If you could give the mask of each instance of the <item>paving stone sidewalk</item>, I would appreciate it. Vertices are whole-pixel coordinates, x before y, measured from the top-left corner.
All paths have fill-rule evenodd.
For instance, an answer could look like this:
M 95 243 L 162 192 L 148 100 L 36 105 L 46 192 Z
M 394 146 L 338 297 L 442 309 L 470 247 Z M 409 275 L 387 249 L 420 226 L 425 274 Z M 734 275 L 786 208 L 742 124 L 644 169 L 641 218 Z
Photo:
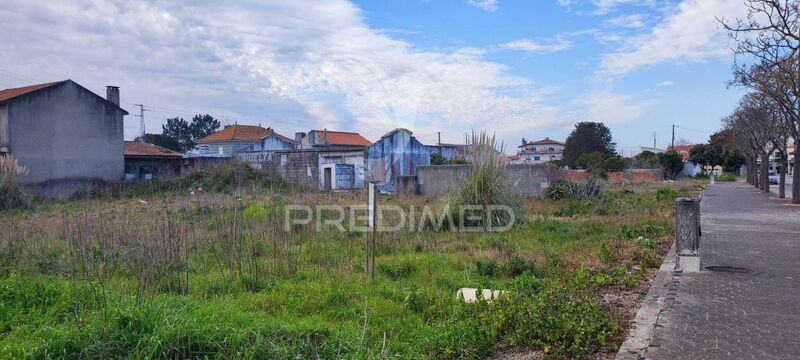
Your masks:
M 660 285 L 660 310 L 655 318 L 655 326 L 644 342 L 648 347 L 634 357 L 658 359 L 800 359 L 800 207 L 788 205 L 788 201 L 775 199 L 743 182 L 713 184 L 705 191 L 701 206 L 701 222 L 703 235 L 701 245 L 703 266 L 729 266 L 740 272 L 708 271 L 692 274 L 676 274 Z

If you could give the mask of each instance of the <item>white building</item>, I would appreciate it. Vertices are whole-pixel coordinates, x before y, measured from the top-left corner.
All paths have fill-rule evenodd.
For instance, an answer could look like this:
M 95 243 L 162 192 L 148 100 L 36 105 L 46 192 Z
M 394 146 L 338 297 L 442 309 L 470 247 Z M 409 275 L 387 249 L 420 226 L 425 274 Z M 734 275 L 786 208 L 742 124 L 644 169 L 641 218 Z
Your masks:
M 528 142 L 523 138 L 517 154 L 510 162 L 516 164 L 535 164 L 544 163 L 555 160 L 561 160 L 563 155 L 564 143 L 547 138 L 538 141 Z

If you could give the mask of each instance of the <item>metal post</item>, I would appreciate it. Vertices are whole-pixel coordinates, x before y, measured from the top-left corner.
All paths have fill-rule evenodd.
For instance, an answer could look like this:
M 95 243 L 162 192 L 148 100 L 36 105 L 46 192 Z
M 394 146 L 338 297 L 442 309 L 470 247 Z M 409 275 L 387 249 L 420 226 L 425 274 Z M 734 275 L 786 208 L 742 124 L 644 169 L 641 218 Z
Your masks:
M 676 248 L 676 270 L 681 270 L 685 272 L 700 272 L 700 239 L 701 235 L 700 220 L 700 199 L 684 197 L 675 200 L 676 208 L 675 242 Z

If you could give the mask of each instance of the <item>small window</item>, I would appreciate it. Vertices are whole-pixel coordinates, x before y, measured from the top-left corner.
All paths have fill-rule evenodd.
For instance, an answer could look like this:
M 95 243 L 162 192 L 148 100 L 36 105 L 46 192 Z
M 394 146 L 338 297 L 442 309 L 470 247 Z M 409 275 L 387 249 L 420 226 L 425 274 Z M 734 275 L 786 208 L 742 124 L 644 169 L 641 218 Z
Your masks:
M 535 156 L 534 159 L 535 161 L 539 161 L 540 159 L 540 157 L 539 156 Z
M 553 147 L 549 148 L 550 153 L 551 152 L 554 152 L 556 150 L 554 149 L 556 148 Z

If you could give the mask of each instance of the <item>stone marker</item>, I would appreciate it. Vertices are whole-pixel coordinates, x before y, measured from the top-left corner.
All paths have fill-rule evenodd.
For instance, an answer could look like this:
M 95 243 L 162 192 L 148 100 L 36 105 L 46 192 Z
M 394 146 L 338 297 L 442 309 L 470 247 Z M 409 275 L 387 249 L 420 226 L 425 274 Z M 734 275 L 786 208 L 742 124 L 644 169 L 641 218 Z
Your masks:
M 675 233 L 676 255 L 676 270 L 681 270 L 685 272 L 700 272 L 700 250 L 699 252 L 701 231 L 700 226 L 700 199 L 684 197 L 676 199 L 676 222 Z
M 477 289 L 473 288 L 462 288 L 457 291 L 457 298 L 462 299 L 467 303 L 473 303 L 477 301 Z M 490 301 L 499 297 L 503 294 L 508 293 L 505 291 L 486 289 L 482 289 L 481 295 L 486 301 Z

